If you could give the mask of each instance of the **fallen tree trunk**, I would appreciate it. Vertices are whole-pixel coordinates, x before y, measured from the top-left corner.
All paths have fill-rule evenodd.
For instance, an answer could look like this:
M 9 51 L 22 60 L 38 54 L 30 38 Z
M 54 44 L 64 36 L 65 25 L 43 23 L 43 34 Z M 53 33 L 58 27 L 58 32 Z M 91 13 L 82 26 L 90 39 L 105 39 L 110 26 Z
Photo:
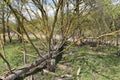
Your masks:
M 50 58 L 49 55 L 50 54 L 47 54 L 42 57 L 44 58 L 40 58 L 33 62 L 25 65 L 24 67 L 15 71 L 11 74 L 2 80 L 14 80 L 22 75 L 24 75 L 32 69 L 36 67 L 42 63 L 43 62 Z
M 31 62 L 31 63 L 24 65 L 22 68 L 16 70 L 17 70 L 12 72 L 13 73 L 7 76 L 8 76 L 1 80 L 20 80 L 18 78 L 21 78 L 21 76 L 23 76 L 26 75 L 27 73 L 30 72 L 30 70 L 31 70 L 39 66 L 39 65 L 41 65 L 42 63 L 45 62 L 45 61 L 48 62 L 47 60 L 51 59 L 51 57 L 49 53 L 47 53 L 33 62 Z M 55 59 L 55 63 L 58 63 L 60 60 L 57 60 L 59 58 L 61 59 L 62 58 L 62 53 L 64 48 L 64 46 L 67 46 L 67 44 L 65 43 L 60 46 L 56 51 L 53 50 L 53 51 L 51 51 L 52 58 Z M 51 66 L 50 68 L 52 68 Z M 51 63 L 51 62 L 50 63 Z M 47 65 L 47 64 L 46 64 Z M 47 67 L 47 66 L 46 66 Z

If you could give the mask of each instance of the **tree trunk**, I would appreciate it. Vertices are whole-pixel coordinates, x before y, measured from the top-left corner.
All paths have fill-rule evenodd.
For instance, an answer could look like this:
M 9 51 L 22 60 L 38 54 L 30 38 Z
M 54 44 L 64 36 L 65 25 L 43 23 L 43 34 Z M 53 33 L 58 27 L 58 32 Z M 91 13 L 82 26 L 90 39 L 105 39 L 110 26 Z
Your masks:
M 3 32 L 3 41 L 6 42 L 5 31 L 5 19 L 4 14 L 5 16 L 4 9 L 4 4 L 3 7 L 3 11 L 2 16 L 2 20 Z
M 21 44 L 22 43 L 22 39 L 21 34 L 22 36 L 21 32 L 20 23 L 18 20 L 17 29 L 18 34 L 19 32 L 18 36 L 18 40 Z
M 9 22 L 10 13 L 7 13 L 8 17 L 7 15 L 7 23 L 6 21 L 7 28 L 7 32 L 10 44 L 12 42 L 12 38 L 10 34 L 10 28 L 9 24 L 8 26 Z
M 12 42 L 12 38 L 10 34 L 10 29 L 8 25 L 7 26 L 7 31 L 9 40 L 10 44 Z

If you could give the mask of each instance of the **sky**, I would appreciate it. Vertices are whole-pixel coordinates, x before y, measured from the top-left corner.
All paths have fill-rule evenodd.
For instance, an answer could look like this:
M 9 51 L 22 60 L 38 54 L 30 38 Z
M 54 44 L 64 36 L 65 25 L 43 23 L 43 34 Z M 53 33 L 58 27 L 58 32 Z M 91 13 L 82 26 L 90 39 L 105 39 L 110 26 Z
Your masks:
M 53 5 L 52 0 L 47 0 L 47 2 L 48 4 L 44 6 L 46 11 L 47 11 L 48 16 L 53 16 L 54 12 L 54 9 L 50 6 L 52 5 L 53 7 L 52 3 Z M 41 12 L 31 3 L 27 4 L 30 5 L 28 6 L 27 7 L 30 13 L 33 18 L 36 16 L 34 14 L 31 10 L 30 12 L 30 8 L 31 6 L 31 8 L 33 11 L 37 11 L 39 15 L 40 16 L 41 16 Z M 120 0 L 112 0 L 113 4 L 117 4 L 120 3 Z M 27 12 L 28 11 L 23 11 L 24 16 L 28 17 L 29 19 L 29 16 Z M 71 7 L 73 7 L 72 5 Z
M 45 8 L 49 16 L 52 16 L 54 14 L 54 11 L 53 8 L 50 5 L 52 5 L 53 6 L 52 4 L 54 3 L 52 3 L 52 0 L 46 0 L 48 4 L 48 5 L 45 6 Z M 112 0 L 113 4 L 117 4 L 120 3 L 120 0 Z M 71 7 L 74 7 L 71 5 Z M 50 5 L 49 5 L 50 4 Z
M 113 2 L 113 4 L 117 4 L 120 3 L 120 0 L 112 0 Z

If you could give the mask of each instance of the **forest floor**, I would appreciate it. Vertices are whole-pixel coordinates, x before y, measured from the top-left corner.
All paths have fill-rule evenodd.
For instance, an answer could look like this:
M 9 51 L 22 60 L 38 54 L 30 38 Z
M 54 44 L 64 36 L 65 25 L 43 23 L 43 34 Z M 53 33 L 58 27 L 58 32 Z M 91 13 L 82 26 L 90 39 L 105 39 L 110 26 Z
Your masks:
M 34 77 L 39 78 L 41 77 L 42 80 L 54 80 L 53 77 L 54 79 L 56 75 L 63 78 L 65 80 L 120 80 L 120 57 L 116 56 L 115 54 L 117 51 L 115 47 L 93 47 L 95 48 L 88 46 L 90 45 L 81 46 L 77 46 L 73 45 L 68 51 L 64 52 L 63 58 L 57 66 L 56 69 L 55 74 L 48 74 L 40 72 L 34 75 Z M 23 48 L 22 44 L 18 43 L 17 44 L 14 40 L 11 44 L 9 43 L 5 44 L 5 50 L 6 58 L 9 62 L 12 68 L 12 69 L 16 69 L 18 66 L 22 66 L 23 64 L 23 53 L 21 52 Z M 28 51 L 26 52 L 30 55 L 27 55 L 27 60 L 29 64 L 30 61 L 34 61 L 36 59 L 35 56 L 31 56 L 35 54 L 33 48 L 31 48 L 30 44 L 26 44 L 27 48 Z M 7 71 L 6 66 L 3 60 L 0 57 L 0 76 L 4 75 L 6 72 Z M 80 70 L 79 75 L 77 75 L 78 69 Z M 78 79 L 79 78 L 81 79 Z

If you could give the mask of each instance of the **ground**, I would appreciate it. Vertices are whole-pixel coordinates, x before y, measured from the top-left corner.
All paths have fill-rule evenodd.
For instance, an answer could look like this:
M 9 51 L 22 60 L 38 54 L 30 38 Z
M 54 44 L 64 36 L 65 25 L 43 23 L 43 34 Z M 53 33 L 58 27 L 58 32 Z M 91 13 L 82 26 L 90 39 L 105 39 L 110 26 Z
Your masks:
M 78 80 L 76 79 L 81 78 L 81 80 L 120 80 L 120 57 L 116 56 L 115 54 L 117 51 L 118 50 L 114 47 L 109 48 L 107 47 L 94 47 L 94 48 L 87 45 L 83 46 L 78 46 L 73 45 L 70 49 L 65 52 L 64 53 L 62 61 L 57 65 L 56 69 L 55 74 L 47 74 L 40 72 L 34 75 L 34 77 L 39 78 L 40 78 L 41 76 L 42 80 L 53 80 L 54 76 L 55 75 L 59 75 L 57 76 L 62 77 L 66 80 Z M 16 69 L 18 66 L 22 66 L 23 64 L 23 53 L 20 51 L 23 49 L 21 44 L 17 43 L 14 41 L 10 44 L 11 43 L 6 43 L 5 46 L 6 57 L 10 64 L 12 68 L 12 69 Z M 4 75 L 6 72 L 5 64 L 3 60 L 1 58 L 0 61 L 0 76 Z M 31 48 L 30 44 L 27 43 L 26 45 L 27 47 L 27 54 L 33 55 L 35 54 L 33 48 Z M 30 61 L 34 61 L 35 59 L 35 57 L 27 56 L 28 62 Z M 79 76 L 77 76 L 77 72 L 80 67 L 80 71 Z

